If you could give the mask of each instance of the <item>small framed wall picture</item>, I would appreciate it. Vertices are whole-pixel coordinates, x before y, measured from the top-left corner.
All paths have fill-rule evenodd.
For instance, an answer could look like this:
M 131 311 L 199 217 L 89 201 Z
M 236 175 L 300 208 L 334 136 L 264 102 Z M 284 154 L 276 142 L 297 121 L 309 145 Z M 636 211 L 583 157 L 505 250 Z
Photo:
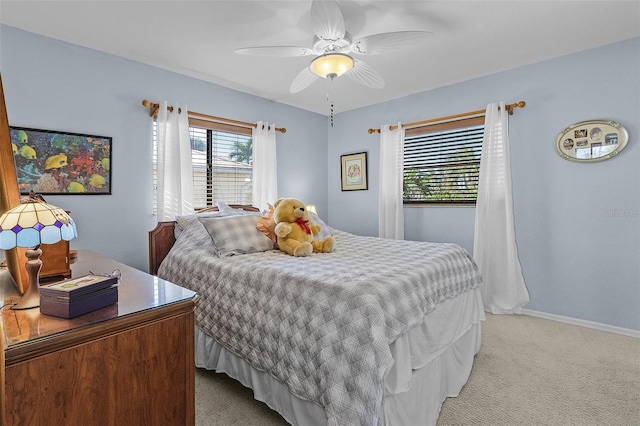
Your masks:
M 368 190 L 367 163 L 367 152 L 360 152 L 362 153 L 357 153 L 341 155 L 341 187 L 342 191 L 362 190 Z

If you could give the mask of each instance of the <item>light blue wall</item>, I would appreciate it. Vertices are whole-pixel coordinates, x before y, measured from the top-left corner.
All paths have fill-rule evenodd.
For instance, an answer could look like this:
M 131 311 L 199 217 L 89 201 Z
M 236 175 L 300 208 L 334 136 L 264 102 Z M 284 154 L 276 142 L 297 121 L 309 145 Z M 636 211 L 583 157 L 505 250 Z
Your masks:
M 640 98 L 640 38 L 631 40 L 539 63 L 337 115 L 334 127 L 329 129 L 329 223 L 335 227 L 362 234 L 378 235 L 379 135 L 368 135 L 367 128 L 379 128 L 381 124 L 416 121 L 485 108 L 489 102 L 504 101 L 508 103 L 526 100 L 526 108 L 516 110 L 510 121 L 511 161 L 517 242 L 526 282 L 531 298 L 528 309 L 626 328 L 640 330 Z M 566 127 L 578 121 L 607 118 L 620 122 L 630 133 L 630 143 L 620 155 L 604 162 L 580 164 L 564 160 L 557 155 L 553 146 L 556 135 Z M 457 242 L 472 252 L 475 208 L 405 207 L 406 239 Z M 369 191 L 340 192 L 340 154 L 362 151 L 369 152 Z
M 9 125 L 109 136 L 113 137 L 112 170 L 112 195 L 69 195 L 47 196 L 47 201 L 69 210 L 78 227 L 79 237 L 70 244 L 73 249 L 91 249 L 143 270 L 148 268 L 147 232 L 155 226 L 157 218 L 152 214 L 151 123 L 147 109 L 140 104 L 143 99 L 184 104 L 193 111 L 251 122 L 262 120 L 287 128 L 286 134 L 277 133 L 279 195 L 295 197 L 316 204 L 321 215 L 327 215 L 327 171 L 323 159 L 327 158 L 327 138 L 326 117 L 110 55 L 47 38 L 5 26 L 0 26 L 0 61 Z
M 49 201 L 71 211 L 80 233 L 71 248 L 89 248 L 146 271 L 147 265 L 147 233 L 157 222 L 151 211 L 150 121 L 147 110 L 140 105 L 142 99 L 186 104 L 193 111 L 248 121 L 268 121 L 287 128 L 287 134 L 278 134 L 279 196 L 293 196 L 317 204 L 320 213 L 333 226 L 358 234 L 377 235 L 379 136 L 366 133 L 384 123 L 408 122 L 484 108 L 489 101 L 528 102 L 510 118 L 511 151 L 517 240 L 525 278 L 531 297 L 528 309 L 640 330 L 640 148 L 638 142 L 640 123 L 640 39 L 634 39 L 337 115 L 332 129 L 326 117 L 113 56 L 53 40 L 0 25 L 0 63 L 9 120 L 12 125 L 113 136 L 113 196 L 48 196 Z M 618 157 L 601 163 L 577 164 L 560 159 L 552 146 L 557 133 L 574 122 L 605 117 L 621 122 L 630 132 L 630 145 Z M 472 251 L 474 208 L 413 207 L 404 209 L 408 239 L 456 242 Z M 369 191 L 340 191 L 340 154 L 364 151 L 369 153 Z

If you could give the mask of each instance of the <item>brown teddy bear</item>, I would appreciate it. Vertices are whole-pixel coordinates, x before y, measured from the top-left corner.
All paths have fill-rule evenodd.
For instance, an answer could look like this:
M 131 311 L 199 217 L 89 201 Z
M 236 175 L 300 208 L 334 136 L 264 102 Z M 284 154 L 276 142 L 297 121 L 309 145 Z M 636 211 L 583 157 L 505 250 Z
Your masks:
M 305 204 L 296 199 L 288 198 L 282 198 L 273 203 L 274 210 L 273 217 L 275 224 L 275 233 L 277 237 L 277 242 L 279 249 L 293 256 L 303 257 L 308 256 L 313 252 L 330 252 L 334 250 L 335 238 L 331 236 L 319 241 L 313 239 L 320 232 L 321 226 L 317 224 L 310 223 L 309 215 L 305 208 Z

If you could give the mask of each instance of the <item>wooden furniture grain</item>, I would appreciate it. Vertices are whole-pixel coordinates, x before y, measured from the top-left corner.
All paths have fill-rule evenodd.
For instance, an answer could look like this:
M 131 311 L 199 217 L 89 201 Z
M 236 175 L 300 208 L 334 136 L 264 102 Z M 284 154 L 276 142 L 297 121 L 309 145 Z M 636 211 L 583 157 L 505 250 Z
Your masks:
M 149 274 L 156 275 L 159 267 L 162 262 L 175 242 L 176 241 L 174 232 L 175 222 L 159 222 L 153 230 L 149 232 Z
M 5 403 L 6 399 L 5 388 L 5 360 L 4 356 L 6 343 L 4 331 L 4 327 L 0 326 L 0 341 L 2 344 L 2 350 L 0 353 L 0 426 L 5 426 Z
M 39 276 L 41 283 L 54 281 L 58 281 L 62 279 L 71 277 L 72 273 L 70 266 L 70 252 L 69 241 L 62 240 L 54 244 L 42 244 L 40 247 L 42 251 L 41 259 L 42 261 L 42 265 Z
M 70 242 L 62 240 L 53 244 L 41 244 L 39 248 L 43 251 L 41 257 L 42 265 L 39 275 L 40 283 L 49 283 L 71 277 L 72 273 L 70 266 L 72 262 L 70 251 Z M 70 215 L 70 211 L 65 212 Z
M 191 291 L 114 261 L 91 251 L 79 250 L 77 262 L 71 266 L 74 277 L 90 273 L 110 273 L 115 269 L 122 271 L 118 303 L 71 319 L 65 319 L 40 314 L 38 308 L 21 311 L 2 309 L 4 338 L 6 409 L 5 425 L 45 424 L 74 425 L 195 425 L 194 309 L 197 295 Z M 10 296 L 5 303 L 14 299 Z
M 17 174 L 14 161 L 14 156 L 10 136 L 8 117 L 4 99 L 4 93 L 0 74 L 0 214 L 20 204 L 20 196 L 18 187 Z M 24 294 L 29 284 L 29 278 L 25 266 L 25 257 L 26 249 L 17 247 L 5 252 L 7 264 L 19 291 Z

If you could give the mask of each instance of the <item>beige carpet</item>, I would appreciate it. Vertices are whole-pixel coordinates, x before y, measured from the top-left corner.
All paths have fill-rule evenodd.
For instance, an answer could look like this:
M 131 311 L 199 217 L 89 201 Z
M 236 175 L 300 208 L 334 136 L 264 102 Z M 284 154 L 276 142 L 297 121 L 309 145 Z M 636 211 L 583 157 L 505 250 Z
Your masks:
M 481 350 L 476 358 L 470 379 L 457 398 L 449 398 L 444 402 L 437 426 L 531 426 L 640 426 L 640 339 L 633 338 L 523 315 L 488 315 L 483 325 L 483 341 Z M 196 369 L 196 426 L 222 425 L 264 426 L 288 424 L 265 405 L 252 399 L 251 391 L 225 375 Z

